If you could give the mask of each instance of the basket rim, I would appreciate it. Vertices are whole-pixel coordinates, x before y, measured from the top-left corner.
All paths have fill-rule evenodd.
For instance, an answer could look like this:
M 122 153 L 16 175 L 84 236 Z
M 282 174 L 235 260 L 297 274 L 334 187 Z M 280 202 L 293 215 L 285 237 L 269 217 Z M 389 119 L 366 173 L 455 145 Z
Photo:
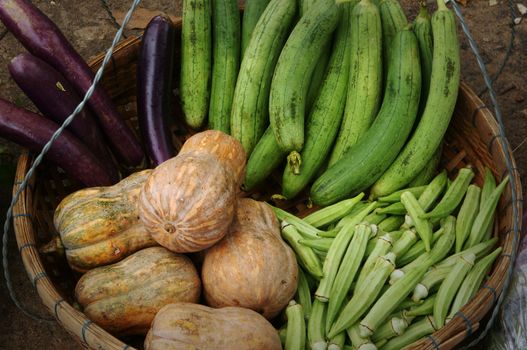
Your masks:
M 33 194 L 31 188 L 26 188 L 21 194 L 20 198 L 13 208 L 14 230 L 19 250 L 26 272 L 36 289 L 42 302 L 50 311 L 61 326 L 80 341 L 82 345 L 88 348 L 98 348 L 102 346 L 106 349 L 134 349 L 98 326 L 88 319 L 85 314 L 74 308 L 71 304 L 64 300 L 47 275 L 44 265 L 36 244 L 36 232 L 31 216 L 33 209 L 31 205 Z M 464 98 L 472 101 L 480 115 L 483 123 L 490 128 L 494 139 L 499 135 L 498 125 L 491 112 L 488 108 L 466 83 L 461 82 L 459 92 Z M 25 149 L 18 159 L 13 190 L 13 194 L 17 191 L 32 162 L 32 156 Z M 517 203 L 512 203 L 518 207 L 518 213 L 522 213 L 522 192 L 520 176 L 516 166 L 516 162 L 513 155 L 509 153 L 513 166 L 513 174 L 507 187 L 514 186 L 518 194 Z M 459 326 L 459 323 L 450 322 L 432 335 L 448 332 L 452 337 L 460 337 L 464 339 L 470 332 Z M 132 37 L 122 41 L 115 50 L 114 55 L 122 49 L 137 43 L 141 39 L 137 37 Z M 97 66 L 101 61 L 101 55 L 90 61 L 90 66 Z M 475 296 L 463 309 L 473 307 L 476 300 Z M 517 227 L 521 233 L 521 220 L 518 220 Z M 504 156 L 505 152 L 500 144 L 496 143 Z M 519 241 L 512 249 L 517 252 Z M 509 221 L 512 227 L 514 216 Z M 506 260 L 505 264 L 510 265 L 510 260 Z M 33 181 L 37 180 L 35 175 Z

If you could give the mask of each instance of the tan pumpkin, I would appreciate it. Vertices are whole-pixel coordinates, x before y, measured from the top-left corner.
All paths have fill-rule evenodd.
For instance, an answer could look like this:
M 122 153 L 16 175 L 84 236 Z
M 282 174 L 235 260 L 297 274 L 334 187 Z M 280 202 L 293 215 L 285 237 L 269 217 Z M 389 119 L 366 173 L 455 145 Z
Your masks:
M 236 307 L 227 307 L 219 309 L 215 309 L 202 305 L 187 303 L 179 303 L 166 306 L 158 312 L 147 335 L 144 344 L 145 350 L 186 350 L 190 349 L 211 350 L 225 349 L 248 350 L 278 350 L 282 349 L 278 333 L 268 321 L 256 312 L 248 309 Z
M 196 134 L 187 139 L 180 150 L 179 154 L 184 154 L 190 152 L 204 152 L 215 156 L 227 169 L 230 174 L 236 179 L 237 187 L 239 187 L 243 181 L 245 176 L 246 154 L 241 143 L 233 137 L 223 132 L 216 130 L 207 130 Z
M 76 299 L 84 308 L 84 312 L 88 318 L 109 332 L 121 335 L 146 334 L 155 315 L 160 309 L 166 305 L 177 302 L 198 302 L 200 294 L 200 281 L 196 270 L 189 258 L 183 255 L 173 253 L 162 247 L 151 247 L 137 252 L 118 263 L 112 265 L 96 268 L 83 275 L 76 286 L 75 293 Z
M 112 186 L 87 188 L 73 193 L 64 198 L 55 210 L 54 217 L 54 225 L 60 236 L 60 241 L 65 250 L 66 256 L 69 264 L 74 270 L 83 272 L 92 268 L 116 262 L 143 248 L 158 245 L 140 222 L 138 214 L 137 205 L 140 191 L 142 187 L 152 170 L 145 170 L 133 174 Z M 50 250 L 49 244 L 44 250 Z
M 156 168 L 146 182 L 141 192 L 139 202 L 139 213 L 141 220 L 152 237 L 161 245 L 175 252 L 195 252 L 208 248 L 223 238 L 227 232 L 234 215 L 235 201 L 235 187 L 234 180 L 216 158 L 205 153 L 197 152 L 189 152 L 175 157 L 163 163 Z
M 249 199 L 240 199 L 238 203 L 235 218 L 228 235 L 221 241 L 206 251 L 201 273 L 205 299 L 208 305 L 215 307 L 234 306 L 240 306 L 254 310 L 261 314 L 268 319 L 278 315 L 293 297 L 297 288 L 298 269 L 296 259 L 292 249 L 281 239 L 278 221 L 270 208 L 264 203 Z

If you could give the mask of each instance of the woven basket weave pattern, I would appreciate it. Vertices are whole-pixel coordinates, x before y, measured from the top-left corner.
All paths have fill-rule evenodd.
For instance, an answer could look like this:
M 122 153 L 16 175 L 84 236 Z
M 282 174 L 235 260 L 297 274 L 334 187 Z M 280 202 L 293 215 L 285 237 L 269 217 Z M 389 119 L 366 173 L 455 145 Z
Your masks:
M 73 289 L 79 276 L 73 274 L 68 267 L 64 257 L 39 254 L 38 248 L 56 235 L 52 220 L 54 210 L 62 198 L 80 188 L 79 184 L 73 182 L 59 169 L 47 163 L 41 166 L 30 187 L 24 191 L 14 210 L 14 224 L 17 241 L 25 267 L 44 304 L 69 333 L 86 349 L 133 349 L 128 345 L 114 337 L 87 319 L 85 315 L 74 307 Z M 476 173 L 475 182 L 482 185 L 485 165 L 491 169 L 499 181 L 506 175 L 505 154 L 497 139 L 498 131 L 497 125 L 488 109 L 466 85 L 462 84 L 453 120 L 444 143 L 441 166 L 446 168 L 451 176 L 455 176 L 457 169 L 469 165 L 473 167 Z M 451 349 L 475 332 L 501 292 L 513 249 L 513 205 L 517 206 L 518 212 L 522 211 L 522 199 L 519 175 L 514 166 L 515 172 L 499 204 L 495 234 L 499 235 L 503 253 L 495 263 L 490 277 L 483 288 L 477 294 L 461 311 L 463 316 L 458 316 L 438 331 L 416 344 L 412 349 L 441 349 Z M 124 118 L 137 130 L 136 105 L 136 66 L 140 43 L 140 38 L 129 38 L 119 44 L 103 78 L 102 84 L 116 103 Z M 181 110 L 175 100 L 174 119 L 181 121 L 173 127 L 174 144 L 178 150 L 190 133 L 182 124 Z M 306 215 L 317 208 L 309 208 L 304 198 L 294 202 L 275 203 L 300 216 Z M 273 193 L 277 194 L 280 174 L 276 173 L 267 183 L 263 192 L 251 194 L 255 199 L 268 200 Z M 15 192 L 31 165 L 31 156 L 25 152 L 19 158 L 14 189 Z M 90 61 L 90 65 L 95 71 L 102 62 L 103 54 Z M 518 199 L 516 203 L 511 202 L 511 185 L 516 188 Z M 177 49 L 175 66 L 179 68 L 179 49 Z M 122 169 L 128 173 L 134 170 Z M 181 22 L 175 23 L 179 29 Z M 179 72 L 176 68 L 176 80 Z

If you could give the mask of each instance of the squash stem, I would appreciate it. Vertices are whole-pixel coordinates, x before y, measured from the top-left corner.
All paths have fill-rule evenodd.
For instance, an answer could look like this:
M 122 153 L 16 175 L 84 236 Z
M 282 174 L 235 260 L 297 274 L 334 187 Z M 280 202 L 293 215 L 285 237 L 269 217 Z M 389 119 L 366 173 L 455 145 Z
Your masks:
M 293 151 L 288 155 L 287 159 L 288 163 L 291 167 L 295 175 L 299 175 L 300 173 L 300 167 L 302 162 L 301 160 L 301 156 L 297 151 Z

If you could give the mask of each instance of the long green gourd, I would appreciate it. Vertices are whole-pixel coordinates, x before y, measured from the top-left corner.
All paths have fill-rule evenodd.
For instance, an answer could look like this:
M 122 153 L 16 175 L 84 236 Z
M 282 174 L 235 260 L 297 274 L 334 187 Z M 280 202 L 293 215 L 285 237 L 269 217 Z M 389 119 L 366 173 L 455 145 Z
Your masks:
M 380 0 L 378 6 L 380 11 L 382 22 L 383 45 L 384 63 L 386 67 L 389 63 L 393 43 L 396 33 L 407 26 L 408 22 L 403 10 L 398 0 Z
M 181 63 L 180 80 L 180 95 L 185 122 L 194 129 L 198 129 L 204 125 L 206 119 L 209 106 L 211 74 L 212 40 L 211 15 L 211 0 L 183 0 L 182 17 Z
M 291 152 L 287 159 L 294 164 L 300 164 L 300 157 L 299 153 L 302 149 L 304 142 L 304 129 L 306 97 L 311 77 L 318 60 L 320 50 L 329 40 L 338 23 L 340 10 L 333 0 L 320 0 L 304 14 L 294 28 L 282 50 L 274 71 L 269 98 L 269 109 L 270 123 L 279 146 L 285 151 Z
M 246 0 L 243 15 L 241 34 L 241 56 L 243 56 L 250 40 L 253 31 L 257 23 L 265 9 L 269 3 L 269 0 Z
M 410 132 L 417 113 L 421 83 L 419 57 L 416 37 L 408 27 L 397 33 L 394 42 L 390 64 L 388 68 L 388 76 L 384 99 L 379 114 L 370 128 L 357 144 L 348 151 L 342 159 L 327 170 L 316 180 L 311 189 L 311 197 L 314 203 L 325 206 L 366 189 L 381 176 L 397 156 Z
M 211 129 L 219 130 L 228 134 L 230 133 L 230 126 L 231 110 L 235 86 L 239 67 L 240 47 L 240 16 L 237 0 L 223 0 L 221 1 L 212 1 L 212 19 L 213 33 L 212 50 L 213 54 L 211 94 L 209 110 L 209 125 Z
M 418 40 L 422 72 L 422 92 L 419 110 L 421 115 L 424 109 L 430 88 L 433 56 L 433 42 L 431 22 L 430 16 L 427 9 L 425 0 L 420 0 L 420 10 L 414 21 L 414 25 L 413 29 Z M 441 152 L 440 147 L 439 150 L 436 154 Z M 437 159 L 435 155 L 433 159 Z
M 351 24 L 352 28 L 349 40 L 351 44 L 349 78 L 349 87 L 347 91 L 346 107 L 339 133 L 329 160 L 329 166 L 335 164 L 365 133 L 369 128 L 377 114 L 381 100 L 382 90 L 382 38 L 381 17 L 377 6 L 369 0 L 362 0 L 353 8 Z
M 342 73 L 350 70 L 350 33 L 354 33 L 350 23 L 351 3 L 345 3 L 341 5 L 342 11 L 333 50 L 326 75 L 319 94 L 308 117 L 304 146 L 301 155 L 302 161 L 299 167 L 295 166 L 293 162 L 288 162 L 284 171 L 282 181 L 282 194 L 289 199 L 293 198 L 304 189 L 320 169 L 330 151 L 340 125 L 345 105 L 345 98 L 348 87 L 348 75 Z
M 454 14 L 447 8 L 443 0 L 438 0 L 438 10 L 432 15 L 432 25 L 434 44 L 431 80 L 432 84 L 423 114 L 418 125 L 413 134 L 395 160 L 373 186 L 372 191 L 374 197 L 382 196 L 404 187 L 423 169 L 433 156 L 443 138 L 452 117 L 459 89 L 460 75 L 460 53 Z
M 241 63 L 234 94 L 231 119 L 231 135 L 241 142 L 249 157 L 268 124 L 269 93 L 272 77 L 278 58 L 289 33 L 291 24 L 295 18 L 297 7 L 297 0 L 271 0 L 262 14 L 253 31 Z

